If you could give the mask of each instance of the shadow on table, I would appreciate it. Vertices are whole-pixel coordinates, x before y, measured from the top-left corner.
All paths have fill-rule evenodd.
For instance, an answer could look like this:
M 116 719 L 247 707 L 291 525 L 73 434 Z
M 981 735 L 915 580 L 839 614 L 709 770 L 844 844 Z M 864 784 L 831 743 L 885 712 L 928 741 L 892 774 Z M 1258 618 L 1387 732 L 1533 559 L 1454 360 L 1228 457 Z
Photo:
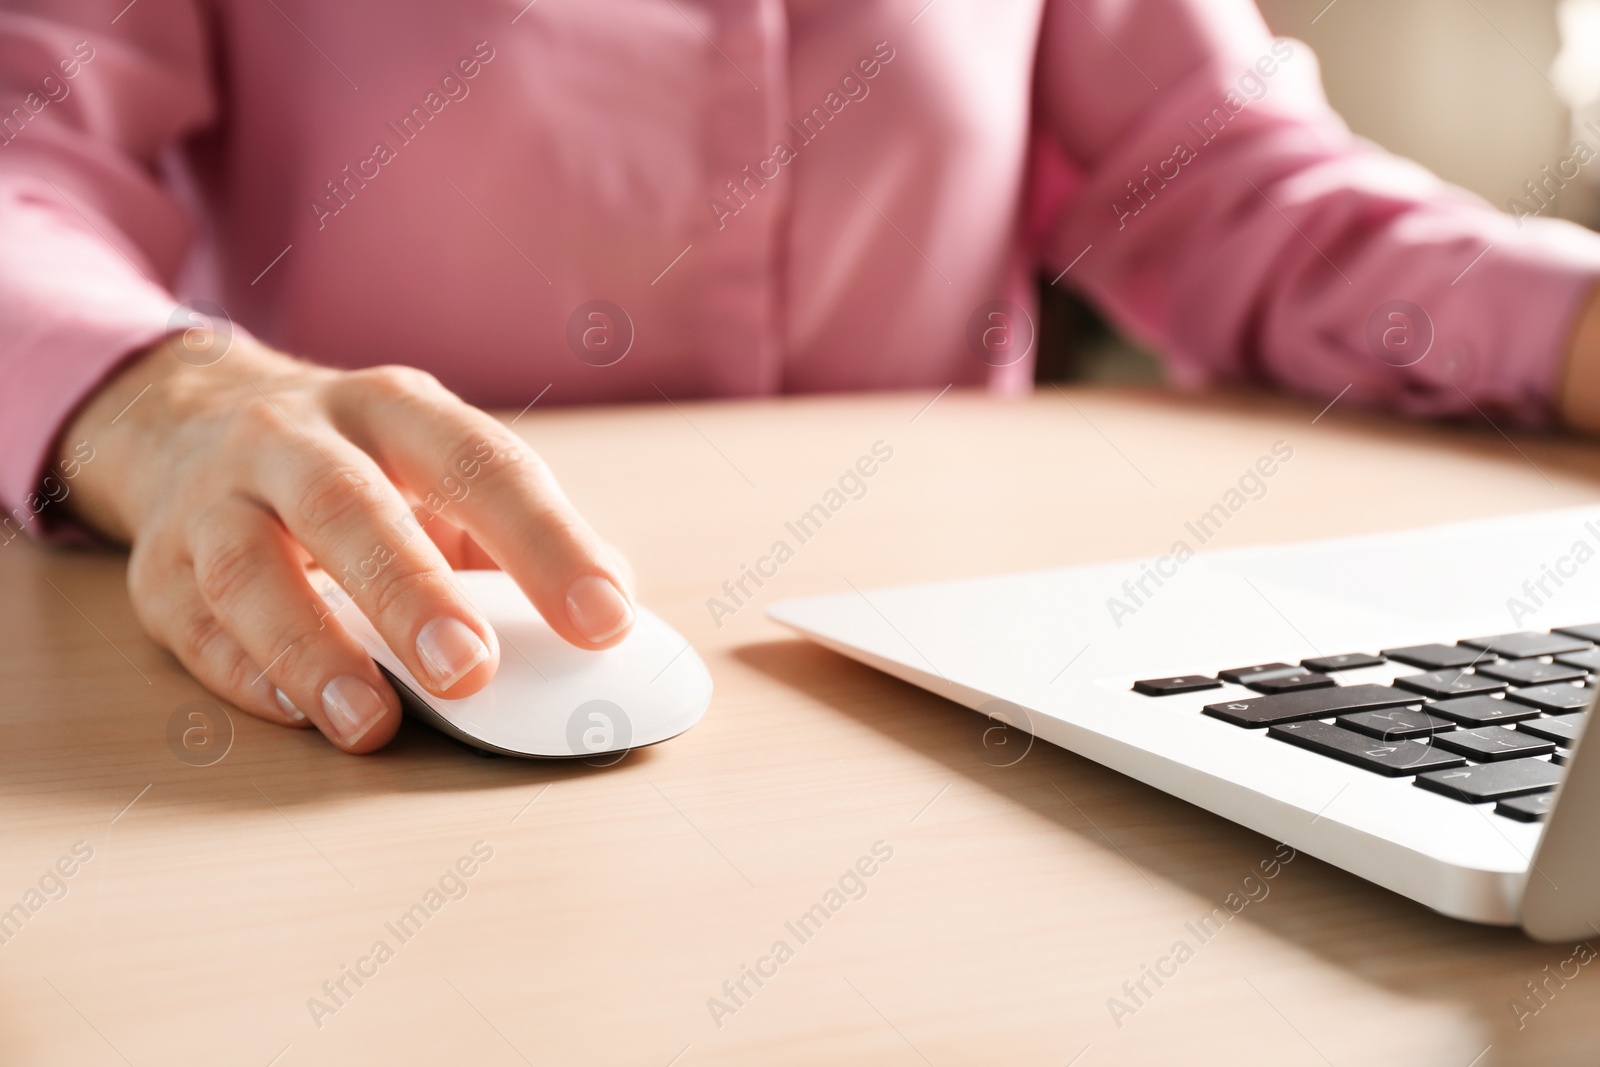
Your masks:
M 745 646 L 733 652 L 739 661 L 976 782 L 1098 847 L 1119 852 L 1152 878 L 1162 878 L 1193 893 L 1206 909 L 1219 904 L 1275 845 L 1261 835 L 1053 745 L 1036 740 L 1016 764 L 999 768 L 984 762 L 974 741 L 989 722 L 970 710 L 798 638 Z M 1306 854 L 1299 854 L 1277 905 L 1243 909 L 1237 917 L 1319 956 L 1355 976 L 1408 998 L 1449 1003 L 1484 1027 L 1490 1050 L 1471 1066 L 1596 1062 L 1594 1041 L 1579 1047 L 1576 1019 L 1593 1018 L 1600 1007 L 1600 980 L 1570 979 L 1545 1010 L 1561 1012 L 1565 1025 L 1544 1026 L 1536 1015 L 1519 1023 L 1509 1004 L 1516 997 L 1537 1008 L 1525 985 L 1574 955 L 1570 946 L 1536 944 L 1515 930 L 1455 921 Z
M 55 789 L 77 786 L 103 800 L 108 816 L 136 797 L 147 783 L 153 786 L 150 800 L 206 812 L 228 809 L 293 810 L 298 807 L 324 807 L 345 798 L 374 798 L 432 792 L 460 795 L 479 790 L 533 787 L 639 768 L 657 757 L 653 748 L 632 749 L 617 761 L 504 757 L 480 751 L 407 717 L 393 741 L 377 753 L 352 757 L 337 750 L 315 730 L 289 731 L 230 709 L 235 731 L 230 751 L 214 765 L 185 765 L 161 742 L 159 716 L 146 723 L 137 742 L 146 750 L 138 759 L 106 758 L 97 774 L 72 773 L 55 778 Z M 0 781 L 20 785 L 37 776 L 41 766 L 24 745 L 0 755 Z M 222 706 L 213 697 L 199 695 L 215 707 Z
M 215 698 L 140 631 L 124 589 L 125 556 L 105 551 L 48 551 L 19 542 L 0 551 L 0 631 L 11 636 L 0 650 L 0 676 L 8 679 L 0 720 L 6 742 L 0 749 L 0 781 L 8 792 L 78 798 L 110 818 L 150 785 L 148 802 L 183 806 L 196 810 L 292 808 L 342 798 L 531 786 L 608 773 L 599 761 L 491 757 L 407 718 L 393 742 L 377 753 L 353 758 L 338 751 L 313 729 L 292 730 L 260 720 Z M 188 727 L 187 709 L 197 709 L 203 718 L 191 721 L 207 735 L 190 749 L 173 736 Z M 615 768 L 635 767 L 656 757 L 649 748 L 631 751 Z

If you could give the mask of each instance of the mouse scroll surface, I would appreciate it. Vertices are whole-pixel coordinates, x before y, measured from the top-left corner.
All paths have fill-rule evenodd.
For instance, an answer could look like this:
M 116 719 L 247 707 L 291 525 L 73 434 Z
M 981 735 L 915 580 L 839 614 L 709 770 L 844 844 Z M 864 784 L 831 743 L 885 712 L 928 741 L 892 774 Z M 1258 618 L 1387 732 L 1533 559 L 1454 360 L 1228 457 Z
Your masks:
M 310 575 L 334 616 L 355 636 L 396 686 L 408 711 L 446 733 L 476 747 L 511 755 L 550 757 L 592 757 L 657 743 L 686 731 L 700 719 L 709 703 L 713 684 L 705 665 L 683 637 L 652 612 L 639 607 L 634 628 L 620 645 L 598 652 L 579 649 L 567 643 L 549 627 L 511 578 L 500 571 L 456 571 L 457 582 L 495 629 L 502 650 L 495 678 L 481 692 L 459 699 L 443 699 L 429 694 L 398 659 L 342 589 L 323 573 Z

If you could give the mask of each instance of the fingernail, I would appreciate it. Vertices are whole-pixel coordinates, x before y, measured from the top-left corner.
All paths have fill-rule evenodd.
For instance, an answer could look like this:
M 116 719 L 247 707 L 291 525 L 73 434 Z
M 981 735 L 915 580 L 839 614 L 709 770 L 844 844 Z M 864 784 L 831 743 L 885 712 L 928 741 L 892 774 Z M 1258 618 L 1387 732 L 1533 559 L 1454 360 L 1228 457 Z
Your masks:
M 274 688 L 276 702 L 283 712 L 296 722 L 304 721 L 306 717 L 303 712 L 296 708 L 286 694 L 280 689 Z
M 358 677 L 346 675 L 337 677 L 328 683 L 322 691 L 323 708 L 331 724 L 341 740 L 348 745 L 356 744 L 384 714 L 385 706 L 379 694 L 369 685 Z
M 599 576 L 590 575 L 577 579 L 568 590 L 567 606 L 573 626 L 588 640 L 597 644 L 608 640 L 628 627 L 634 621 L 634 610 L 612 582 Z
M 490 657 L 489 649 L 476 633 L 462 621 L 452 616 L 440 616 L 431 620 L 423 626 L 416 640 L 417 653 L 435 686 L 441 690 L 448 690 L 475 667 Z

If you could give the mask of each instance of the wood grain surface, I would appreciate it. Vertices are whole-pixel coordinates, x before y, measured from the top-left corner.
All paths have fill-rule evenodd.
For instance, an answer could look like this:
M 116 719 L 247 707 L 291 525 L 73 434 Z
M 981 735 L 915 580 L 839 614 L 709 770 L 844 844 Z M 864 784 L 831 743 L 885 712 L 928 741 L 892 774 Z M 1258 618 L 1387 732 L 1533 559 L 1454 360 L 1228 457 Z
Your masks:
M 1356 533 L 1588 502 L 1600 485 L 1600 453 L 1580 442 L 1402 423 L 1270 397 L 1047 389 L 1025 401 L 950 393 L 530 412 L 515 424 L 553 465 L 576 504 L 636 565 L 642 597 L 694 642 L 717 680 L 711 711 L 693 732 L 609 766 L 482 758 L 412 723 L 386 751 L 364 759 L 216 705 L 213 724 L 232 744 L 206 767 L 179 759 L 168 732 L 206 692 L 138 631 L 118 553 L 40 548 L 20 538 L 0 548 L 0 910 L 23 906 L 0 935 L 0 1064 L 312 1064 L 963 1064 L 1566 1065 L 1600 1060 L 1600 969 L 1566 963 L 1575 951 L 1449 920 L 1304 855 L 1203 944 L 1188 931 L 1274 853 L 1273 842 L 1061 750 L 1038 744 L 1016 766 L 992 767 L 976 754 L 973 714 L 798 640 L 762 615 L 775 597 L 1157 554 L 1277 439 L 1292 443 L 1295 457 L 1212 543 L 1217 547 Z M 718 620 L 708 605 L 879 441 L 894 453 L 747 602 Z M 1134 1002 L 1126 988 L 1183 939 L 1193 954 Z

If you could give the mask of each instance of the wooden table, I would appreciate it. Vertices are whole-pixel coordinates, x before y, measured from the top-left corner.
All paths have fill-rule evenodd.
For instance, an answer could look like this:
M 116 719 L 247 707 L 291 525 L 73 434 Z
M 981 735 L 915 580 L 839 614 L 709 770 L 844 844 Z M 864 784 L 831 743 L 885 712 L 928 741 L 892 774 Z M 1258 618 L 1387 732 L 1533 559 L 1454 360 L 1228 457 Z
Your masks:
M 643 598 L 694 641 L 717 681 L 711 712 L 692 733 L 608 767 L 481 758 L 415 725 L 376 757 L 344 757 L 314 734 L 283 731 L 234 712 L 232 748 L 209 767 L 182 762 L 168 743 L 169 722 L 204 691 L 140 634 L 126 598 L 122 557 L 12 543 L 0 549 L 0 824 L 0 908 L 39 903 L 0 948 L 0 1064 L 36 1064 L 708 1064 L 1436 1064 L 1442 1067 L 1593 1063 L 1600 1043 L 1600 970 L 1585 967 L 1520 1027 L 1511 1004 L 1573 951 L 1451 921 L 1305 856 L 1128 1016 L 1115 1020 L 1108 1004 L 1273 852 L 1273 842 L 1063 751 L 1039 745 L 1017 766 L 993 768 L 975 754 L 973 714 L 795 639 L 761 614 L 775 597 L 1153 554 L 1276 439 L 1292 442 L 1296 459 L 1216 538 L 1219 546 L 1363 532 L 1592 501 L 1600 454 L 1579 443 L 1402 424 L 1280 399 L 1049 389 L 1027 401 L 930 394 L 544 412 L 518 422 L 586 513 L 637 565 Z M 716 626 L 706 603 L 880 439 L 894 456 L 748 606 Z M 790 928 L 819 902 L 829 918 Z

